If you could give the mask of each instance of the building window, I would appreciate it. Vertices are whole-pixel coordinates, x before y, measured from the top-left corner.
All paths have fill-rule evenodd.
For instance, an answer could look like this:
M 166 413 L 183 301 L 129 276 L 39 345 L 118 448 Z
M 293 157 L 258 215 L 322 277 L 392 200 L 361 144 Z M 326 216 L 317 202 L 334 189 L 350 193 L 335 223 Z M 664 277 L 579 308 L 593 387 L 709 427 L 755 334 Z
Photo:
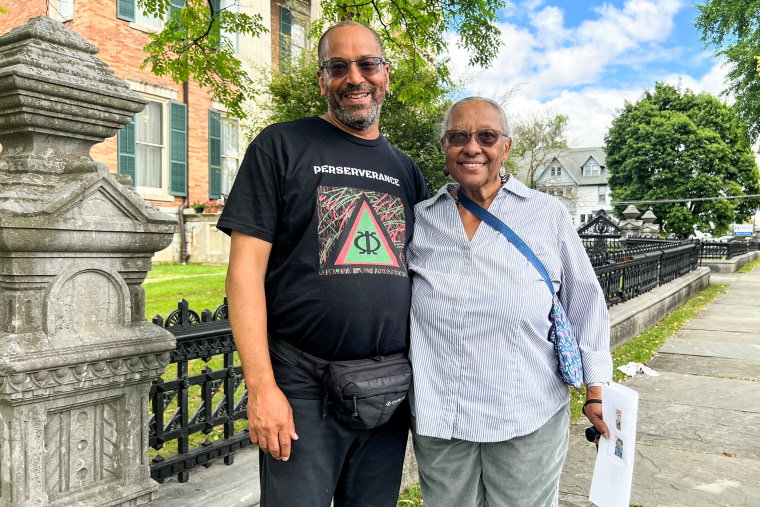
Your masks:
M 551 168 L 551 176 L 561 176 L 562 174 L 562 168 L 558 166 L 554 166 L 552 167 Z
M 157 102 L 149 102 L 143 111 L 137 114 L 135 119 L 136 159 L 136 186 L 162 189 L 165 178 L 163 173 L 165 145 L 164 126 L 164 104 Z
M 588 163 L 583 166 L 583 177 L 600 176 L 600 168 L 599 164 L 593 161 L 589 161 Z
M 586 222 L 586 215 L 584 214 L 580 214 L 580 223 L 583 224 Z
M 132 121 L 119 131 L 118 148 L 119 173 L 131 176 L 136 189 L 145 199 L 160 200 L 173 200 L 173 196 L 186 196 L 187 142 L 186 105 L 179 103 L 154 99 L 147 104 L 144 110 L 134 116 Z
M 140 25 L 161 28 L 163 24 L 163 20 L 159 17 L 155 17 L 151 15 L 146 13 L 138 7 L 136 10 L 136 16 L 135 23 Z
M 607 187 L 605 186 L 599 186 L 598 189 L 598 203 L 606 203 Z
M 131 22 L 130 26 L 139 30 L 150 32 L 154 32 L 160 30 L 163 25 L 163 19 L 159 17 L 148 14 L 142 10 L 138 4 L 138 0 L 117 0 L 117 18 Z M 185 0 L 168 0 L 168 16 L 183 8 L 185 4 Z
M 286 70 L 289 63 L 295 62 L 300 56 L 306 44 L 306 31 L 304 27 L 288 8 L 280 6 L 280 47 L 279 66 L 281 71 Z
M 238 121 L 227 117 L 221 112 L 209 109 L 209 198 L 219 198 L 223 194 L 228 194 L 232 187 L 239 166 L 238 135 Z
M 68 21 L 73 19 L 73 0 L 49 0 L 48 5 L 48 16 L 59 21 Z
M 229 44 L 234 52 L 238 52 L 238 33 L 225 29 L 220 28 L 215 23 L 214 33 L 218 41 L 218 37 L 224 38 Z M 212 0 L 212 5 L 215 13 L 222 11 L 227 11 L 237 13 L 239 0 Z
M 222 160 L 221 171 L 221 194 L 229 194 L 239 167 L 238 134 L 238 120 L 222 117 L 221 144 L 222 148 L 221 155 Z

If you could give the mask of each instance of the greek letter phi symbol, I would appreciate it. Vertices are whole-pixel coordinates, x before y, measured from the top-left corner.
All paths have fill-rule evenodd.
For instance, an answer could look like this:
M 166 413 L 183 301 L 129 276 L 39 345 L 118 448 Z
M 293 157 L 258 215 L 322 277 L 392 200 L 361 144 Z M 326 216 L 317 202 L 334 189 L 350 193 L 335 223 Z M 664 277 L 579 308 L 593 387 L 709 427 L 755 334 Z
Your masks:
M 377 251 L 380 249 L 381 243 L 377 237 L 376 232 L 370 231 L 359 232 L 355 237 L 354 244 L 361 254 L 370 254 L 377 255 Z M 364 240 L 364 246 L 359 242 L 363 238 Z

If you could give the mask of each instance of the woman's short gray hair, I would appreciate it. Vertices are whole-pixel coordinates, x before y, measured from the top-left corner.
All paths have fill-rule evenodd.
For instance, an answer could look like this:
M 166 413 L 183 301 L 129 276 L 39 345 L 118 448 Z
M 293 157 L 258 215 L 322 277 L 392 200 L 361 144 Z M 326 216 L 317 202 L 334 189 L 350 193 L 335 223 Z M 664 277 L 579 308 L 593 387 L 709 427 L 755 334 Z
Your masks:
M 491 105 L 498 110 L 502 118 L 502 130 L 507 137 L 510 137 L 508 121 L 505 113 L 500 104 L 493 100 L 485 97 L 477 96 L 470 96 L 459 100 L 449 108 L 445 115 L 441 130 L 441 139 L 443 139 L 448 128 L 451 116 L 454 110 L 465 103 L 473 101 L 483 102 Z

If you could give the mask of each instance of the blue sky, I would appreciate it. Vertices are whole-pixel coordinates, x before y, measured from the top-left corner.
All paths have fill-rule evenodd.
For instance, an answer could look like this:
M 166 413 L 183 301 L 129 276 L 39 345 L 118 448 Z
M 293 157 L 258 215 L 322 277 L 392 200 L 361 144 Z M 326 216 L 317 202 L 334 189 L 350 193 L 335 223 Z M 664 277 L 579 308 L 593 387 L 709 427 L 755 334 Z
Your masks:
M 602 146 L 604 135 L 617 111 L 627 100 L 636 101 L 645 89 L 652 89 L 656 81 L 678 84 L 698 92 L 704 91 L 717 95 L 722 91 L 725 71 L 722 61 L 713 57 L 711 50 L 705 50 L 693 25 L 697 12 L 690 0 L 527 0 L 510 2 L 500 15 L 503 46 L 498 57 L 488 69 L 467 67 L 467 52 L 455 46 L 456 38 L 452 37 L 450 54 L 453 69 L 468 69 L 457 75 L 464 83 L 467 94 L 481 94 L 500 100 L 509 95 L 507 111 L 511 121 L 535 114 L 565 114 L 569 116 L 568 141 L 572 147 Z

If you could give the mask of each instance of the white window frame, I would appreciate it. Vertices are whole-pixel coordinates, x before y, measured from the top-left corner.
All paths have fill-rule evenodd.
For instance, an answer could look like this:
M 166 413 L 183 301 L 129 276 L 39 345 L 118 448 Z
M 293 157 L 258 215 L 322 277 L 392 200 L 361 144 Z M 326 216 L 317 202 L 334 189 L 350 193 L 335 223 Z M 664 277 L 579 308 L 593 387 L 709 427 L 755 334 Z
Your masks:
M 157 145 L 143 142 L 137 140 L 138 134 L 139 122 L 135 126 L 136 149 L 140 145 L 161 146 L 161 187 L 148 187 L 139 185 L 139 178 L 136 177 L 136 189 L 138 193 L 146 199 L 173 201 L 174 197 L 169 194 L 168 181 L 169 177 L 168 162 L 168 142 L 169 138 L 168 111 L 169 100 L 158 100 L 154 97 L 143 97 L 161 106 L 161 144 Z M 139 173 L 139 156 L 136 160 L 136 173 Z
M 222 194 L 229 194 L 230 190 L 238 171 L 240 163 L 240 126 L 238 120 L 232 118 L 228 118 L 225 114 L 221 114 L 221 121 L 222 125 L 221 132 L 221 157 L 222 161 L 221 170 L 221 183 L 220 188 Z M 224 135 L 226 123 L 235 125 L 235 130 L 237 134 L 237 141 L 234 154 L 233 153 L 227 154 L 224 153 L 225 139 Z M 235 168 L 234 173 L 230 179 L 230 188 L 226 189 L 223 187 L 227 179 L 225 172 L 225 160 L 234 160 L 235 162 L 232 166 Z
M 58 21 L 64 22 L 73 20 L 73 0 L 48 0 L 48 17 L 49 17 Z
M 589 162 L 583 166 L 583 177 L 599 176 L 601 167 L 598 163 L 594 162 Z
M 139 186 L 136 181 L 135 189 L 145 200 L 173 202 L 175 197 L 169 194 L 169 140 L 170 136 L 169 113 L 169 102 L 177 100 L 179 90 L 172 88 L 144 81 L 126 78 L 130 88 L 143 98 L 151 102 L 161 103 L 162 125 L 162 135 L 163 145 L 161 167 L 161 173 L 162 187 L 149 187 Z M 137 125 L 135 125 L 135 137 L 137 137 Z M 137 159 L 136 161 L 136 172 L 137 170 Z
M 598 203 L 606 203 L 607 201 L 607 187 L 603 185 L 599 185 L 597 188 L 598 190 Z

